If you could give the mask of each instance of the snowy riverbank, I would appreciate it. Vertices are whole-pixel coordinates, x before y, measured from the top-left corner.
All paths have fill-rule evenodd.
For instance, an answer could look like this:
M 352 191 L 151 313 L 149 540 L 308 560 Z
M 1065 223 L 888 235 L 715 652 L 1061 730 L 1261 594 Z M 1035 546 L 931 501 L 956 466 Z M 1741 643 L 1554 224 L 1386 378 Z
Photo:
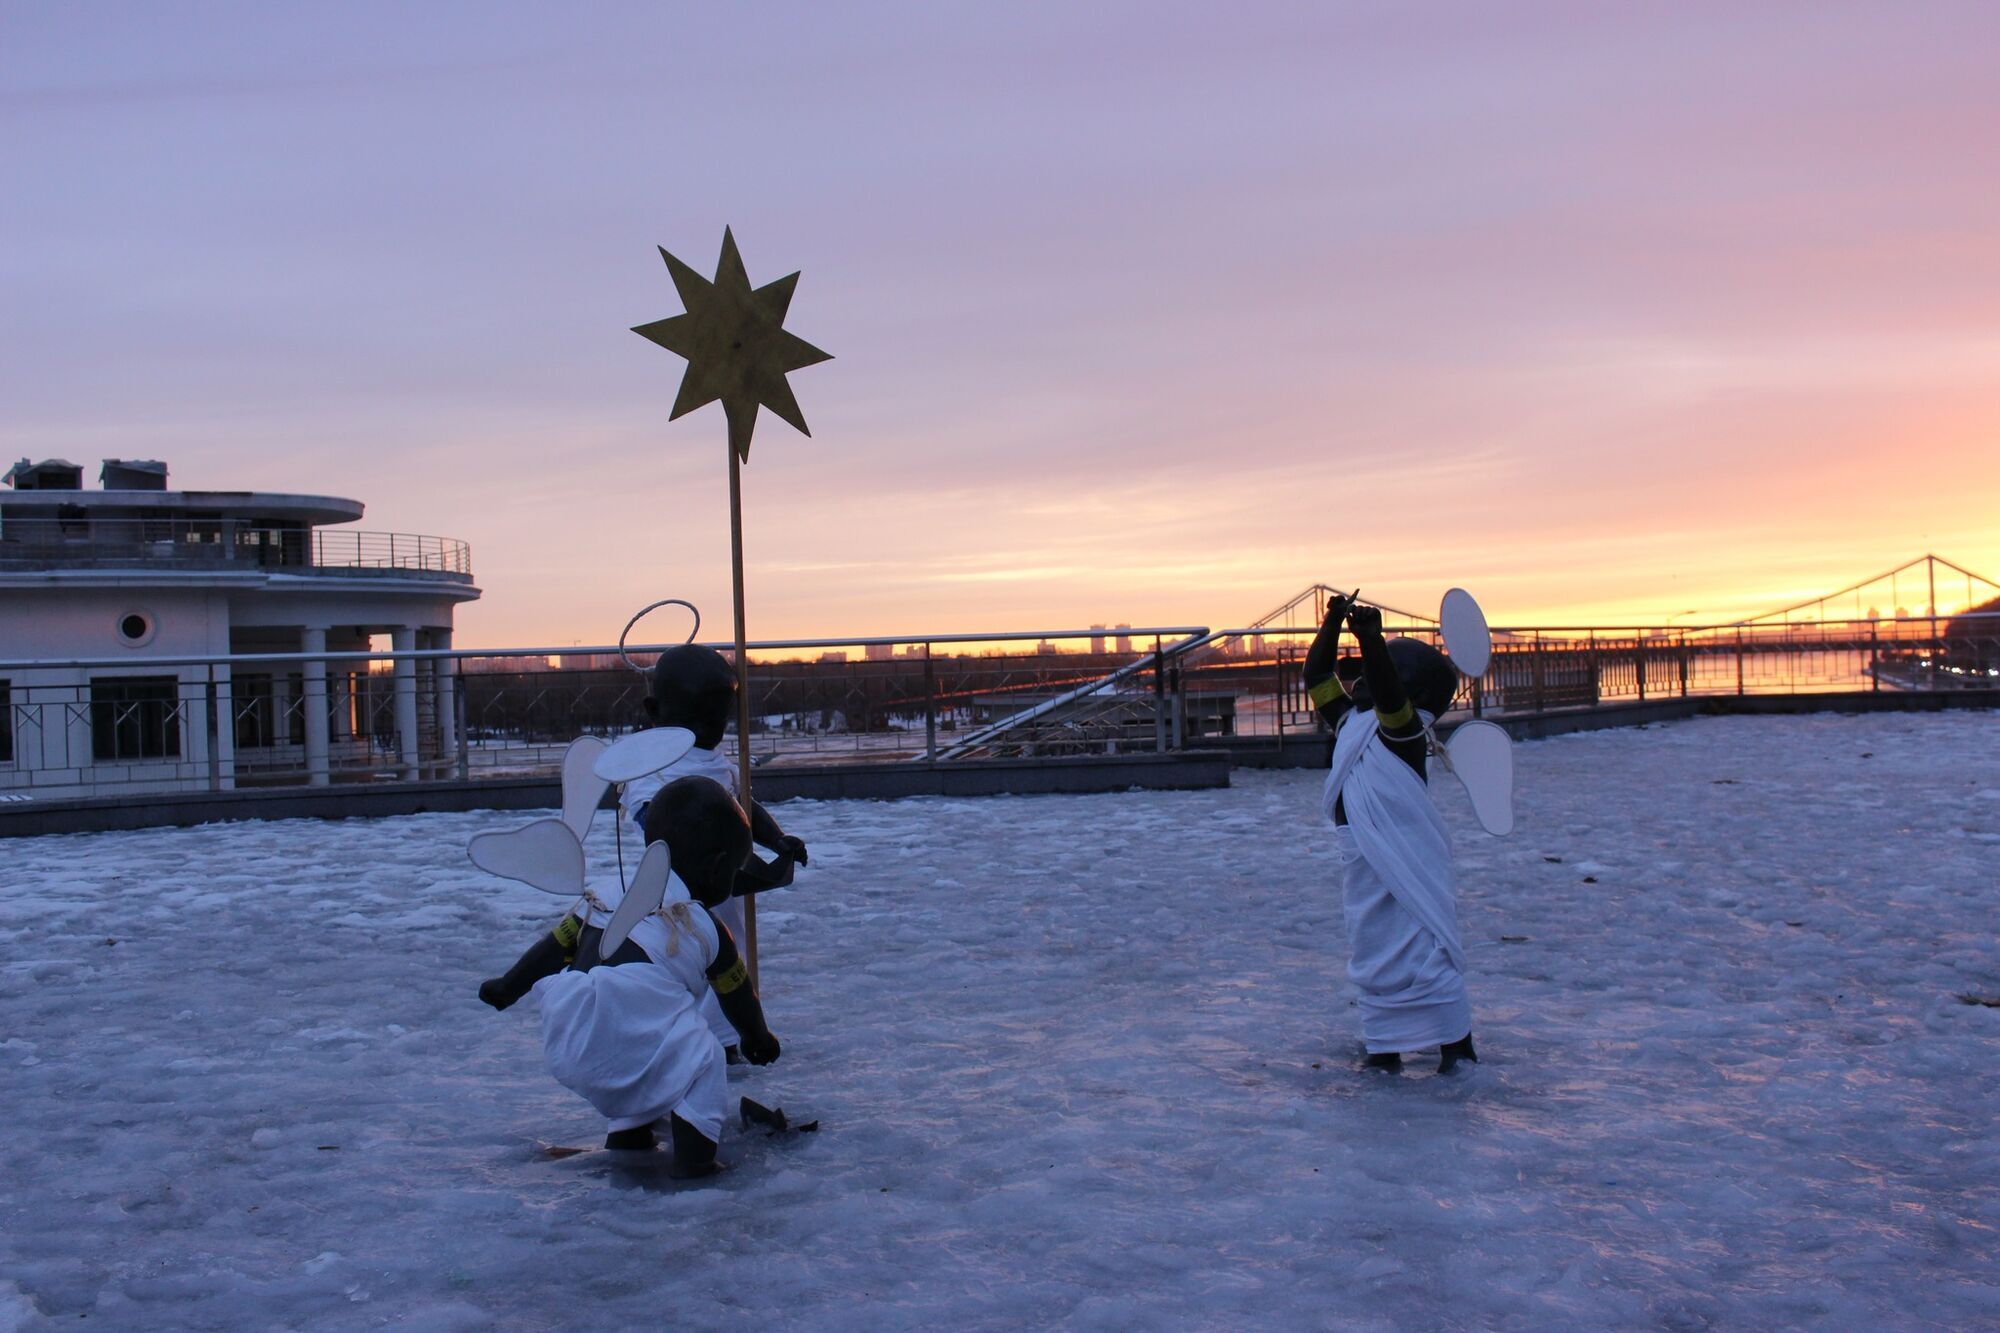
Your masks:
M 472 993 L 552 918 L 555 901 L 472 871 L 461 851 L 471 833 L 522 822 L 505 814 L 236 825 L 0 842 L 0 1109 L 12 1141 L 0 1184 L 0 1330 L 90 1317 L 85 1327 L 625 1327 L 1353 1326 L 1963 1327 L 2000 1321 L 2000 1011 L 1957 998 L 2000 993 L 2000 717 L 1965 715 L 1710 720 L 1522 745 L 1519 832 L 1486 839 L 1454 789 L 1442 801 L 1460 846 L 1461 912 L 1483 1065 L 1466 1078 L 1358 1074 L 1335 872 L 1311 774 L 1239 773 L 1232 791 L 789 805 L 779 813 L 813 848 L 813 868 L 762 913 L 766 1002 L 786 1057 L 737 1086 L 823 1128 L 810 1137 L 725 1139 L 729 1173 L 704 1187 L 661 1190 L 594 1155 L 550 1162 L 539 1144 L 596 1142 L 592 1113 L 542 1074 L 533 1002 L 495 1016 Z

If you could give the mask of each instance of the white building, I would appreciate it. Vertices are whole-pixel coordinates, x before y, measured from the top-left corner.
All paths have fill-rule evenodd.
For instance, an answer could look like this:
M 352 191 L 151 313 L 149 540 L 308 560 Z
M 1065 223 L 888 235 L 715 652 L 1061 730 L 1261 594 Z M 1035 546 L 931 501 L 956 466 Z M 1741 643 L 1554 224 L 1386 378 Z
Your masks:
M 83 468 L 61 461 L 24 462 L 6 473 L 0 513 L 0 788 L 51 796 L 118 790 L 227 789 L 279 771 L 321 785 L 342 772 L 414 777 L 445 772 L 461 752 L 451 673 L 425 661 L 383 666 L 352 662 L 217 663 L 225 655 L 363 652 L 381 635 L 395 651 L 450 648 L 455 607 L 476 597 L 466 544 L 449 538 L 347 530 L 365 512 L 361 501 L 303 494 L 169 490 L 165 464 L 106 460 L 97 490 L 83 489 Z

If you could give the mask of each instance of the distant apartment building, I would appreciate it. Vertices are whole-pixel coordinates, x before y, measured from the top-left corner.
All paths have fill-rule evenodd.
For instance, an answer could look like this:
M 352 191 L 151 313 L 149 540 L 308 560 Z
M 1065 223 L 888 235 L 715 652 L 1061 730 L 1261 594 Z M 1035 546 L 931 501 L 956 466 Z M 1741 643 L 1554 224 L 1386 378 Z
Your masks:
M 484 655 L 471 661 L 465 668 L 468 672 L 487 674 L 531 674 L 547 672 L 558 666 L 574 669 L 593 669 L 600 665 L 590 658 L 568 657 L 553 659 L 545 655 Z
M 315 662 L 225 663 L 225 655 L 365 652 L 379 634 L 397 651 L 450 648 L 455 608 L 477 597 L 465 543 L 446 538 L 348 529 L 365 511 L 358 500 L 290 493 L 169 489 L 165 463 L 106 459 L 97 490 L 84 489 L 83 468 L 63 460 L 21 461 L 0 482 L 0 789 L 53 797 L 88 787 L 157 790 L 230 788 L 253 771 L 302 771 L 313 784 L 329 782 L 335 757 L 362 747 L 363 759 L 407 777 L 442 766 L 459 748 L 450 673 L 410 660 L 372 677 L 365 664 Z

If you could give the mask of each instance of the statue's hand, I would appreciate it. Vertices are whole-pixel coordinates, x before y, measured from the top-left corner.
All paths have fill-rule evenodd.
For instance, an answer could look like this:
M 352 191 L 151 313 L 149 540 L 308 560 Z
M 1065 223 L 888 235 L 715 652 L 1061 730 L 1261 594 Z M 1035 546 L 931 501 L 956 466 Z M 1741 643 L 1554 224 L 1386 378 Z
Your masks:
M 775 1062 L 780 1056 L 780 1044 L 777 1038 L 767 1030 L 761 1033 L 739 1037 L 739 1048 L 743 1056 L 750 1064 L 760 1066 Z

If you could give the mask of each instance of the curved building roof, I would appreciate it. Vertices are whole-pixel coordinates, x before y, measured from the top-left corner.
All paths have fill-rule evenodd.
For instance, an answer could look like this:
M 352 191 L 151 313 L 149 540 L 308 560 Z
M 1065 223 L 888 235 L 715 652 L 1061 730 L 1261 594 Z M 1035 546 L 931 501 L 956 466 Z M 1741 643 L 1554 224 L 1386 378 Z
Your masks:
M 25 518 L 31 511 L 54 510 L 69 506 L 93 510 L 145 510 L 150 512 L 298 522 L 314 526 L 352 522 L 361 519 L 366 508 L 361 501 L 338 497 L 272 492 L 190 490 L 50 490 L 0 490 L 0 508 Z

